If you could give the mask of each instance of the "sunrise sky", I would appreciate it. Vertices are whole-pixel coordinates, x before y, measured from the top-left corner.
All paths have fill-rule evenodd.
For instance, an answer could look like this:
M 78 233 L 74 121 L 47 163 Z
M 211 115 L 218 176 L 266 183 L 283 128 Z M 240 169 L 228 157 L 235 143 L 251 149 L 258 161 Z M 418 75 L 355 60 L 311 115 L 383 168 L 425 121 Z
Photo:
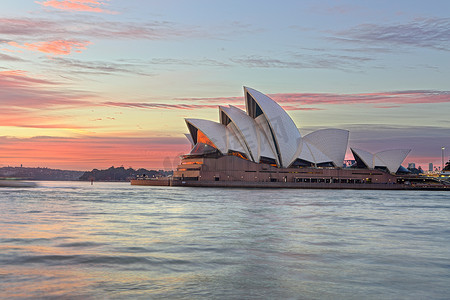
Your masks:
M 442 146 L 446 146 L 446 162 L 450 153 L 450 1 L 344 1 L 232 1 L 194 0 L 190 1 L 112 0 L 13 0 L 0 3 L 0 166 L 46 167 L 79 170 L 116 166 L 172 169 L 178 162 L 178 156 L 189 151 L 189 143 L 183 134 L 187 132 L 183 118 L 188 117 L 218 120 L 218 105 L 243 105 L 243 85 L 268 94 L 287 110 L 303 134 L 321 128 L 332 127 L 350 130 L 349 146 L 373 152 L 389 149 L 412 148 L 404 164 L 413 162 L 427 169 L 429 161 L 440 167 Z

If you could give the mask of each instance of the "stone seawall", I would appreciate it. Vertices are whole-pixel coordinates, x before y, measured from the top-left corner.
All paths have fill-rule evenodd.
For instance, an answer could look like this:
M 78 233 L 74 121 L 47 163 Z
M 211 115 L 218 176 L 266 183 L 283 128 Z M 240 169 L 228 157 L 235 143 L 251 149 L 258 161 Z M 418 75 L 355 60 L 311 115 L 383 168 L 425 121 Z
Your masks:
M 395 184 L 387 184 L 383 183 L 379 184 L 369 183 L 356 184 L 346 183 L 315 183 L 293 182 L 257 182 L 235 181 L 186 181 L 165 178 L 161 179 L 131 180 L 131 185 L 150 186 L 167 186 L 204 187 L 231 188 L 279 188 L 302 189 L 342 189 L 365 190 L 427 190 L 450 191 L 450 185 L 417 185 Z
M 148 186 L 169 186 L 171 185 L 171 181 L 167 178 L 162 178 L 164 179 L 146 179 L 132 180 L 130 181 L 131 185 Z

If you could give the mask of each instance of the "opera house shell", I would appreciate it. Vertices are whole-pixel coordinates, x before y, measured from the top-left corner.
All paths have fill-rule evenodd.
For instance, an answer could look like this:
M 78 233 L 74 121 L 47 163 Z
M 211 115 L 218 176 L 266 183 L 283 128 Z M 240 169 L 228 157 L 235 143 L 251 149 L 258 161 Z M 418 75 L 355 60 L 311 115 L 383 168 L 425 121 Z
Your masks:
M 372 154 L 363 150 L 351 149 L 356 161 L 354 168 L 342 168 L 348 145 L 349 131 L 340 129 L 323 129 L 301 136 L 299 129 L 284 109 L 269 97 L 254 89 L 244 87 L 245 103 L 245 111 L 233 106 L 219 106 L 219 122 L 201 119 L 185 119 L 189 132 L 186 136 L 192 144 L 191 152 L 183 156 L 181 162 L 173 176 L 173 180 L 207 182 L 211 181 L 265 182 L 328 183 L 333 184 L 349 183 L 353 184 L 366 183 L 393 183 L 396 179 L 394 175 L 410 150 L 390 150 Z

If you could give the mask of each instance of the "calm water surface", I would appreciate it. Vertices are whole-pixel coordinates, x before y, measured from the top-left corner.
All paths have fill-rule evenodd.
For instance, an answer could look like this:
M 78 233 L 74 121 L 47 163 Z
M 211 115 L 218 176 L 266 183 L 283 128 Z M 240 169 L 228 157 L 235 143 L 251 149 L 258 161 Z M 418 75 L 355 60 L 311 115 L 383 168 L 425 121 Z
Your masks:
M 38 188 L 0 188 L 0 298 L 136 299 L 418 299 L 450 299 L 450 192 L 288 190 L 133 187 L 126 183 L 96 183 L 92 186 L 85 182 L 40 182 Z

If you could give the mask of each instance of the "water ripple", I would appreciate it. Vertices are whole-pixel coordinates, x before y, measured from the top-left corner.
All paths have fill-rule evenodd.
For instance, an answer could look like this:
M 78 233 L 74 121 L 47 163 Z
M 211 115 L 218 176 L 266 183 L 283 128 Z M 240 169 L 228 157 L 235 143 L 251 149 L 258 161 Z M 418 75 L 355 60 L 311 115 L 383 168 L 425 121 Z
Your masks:
M 123 183 L 52 182 L 43 182 L 35 189 L 2 190 L 0 194 L 0 298 L 9 299 L 104 299 L 403 299 L 446 299 L 450 293 L 450 209 L 448 192 L 381 191 L 230 189 L 144 187 L 135 187 Z

